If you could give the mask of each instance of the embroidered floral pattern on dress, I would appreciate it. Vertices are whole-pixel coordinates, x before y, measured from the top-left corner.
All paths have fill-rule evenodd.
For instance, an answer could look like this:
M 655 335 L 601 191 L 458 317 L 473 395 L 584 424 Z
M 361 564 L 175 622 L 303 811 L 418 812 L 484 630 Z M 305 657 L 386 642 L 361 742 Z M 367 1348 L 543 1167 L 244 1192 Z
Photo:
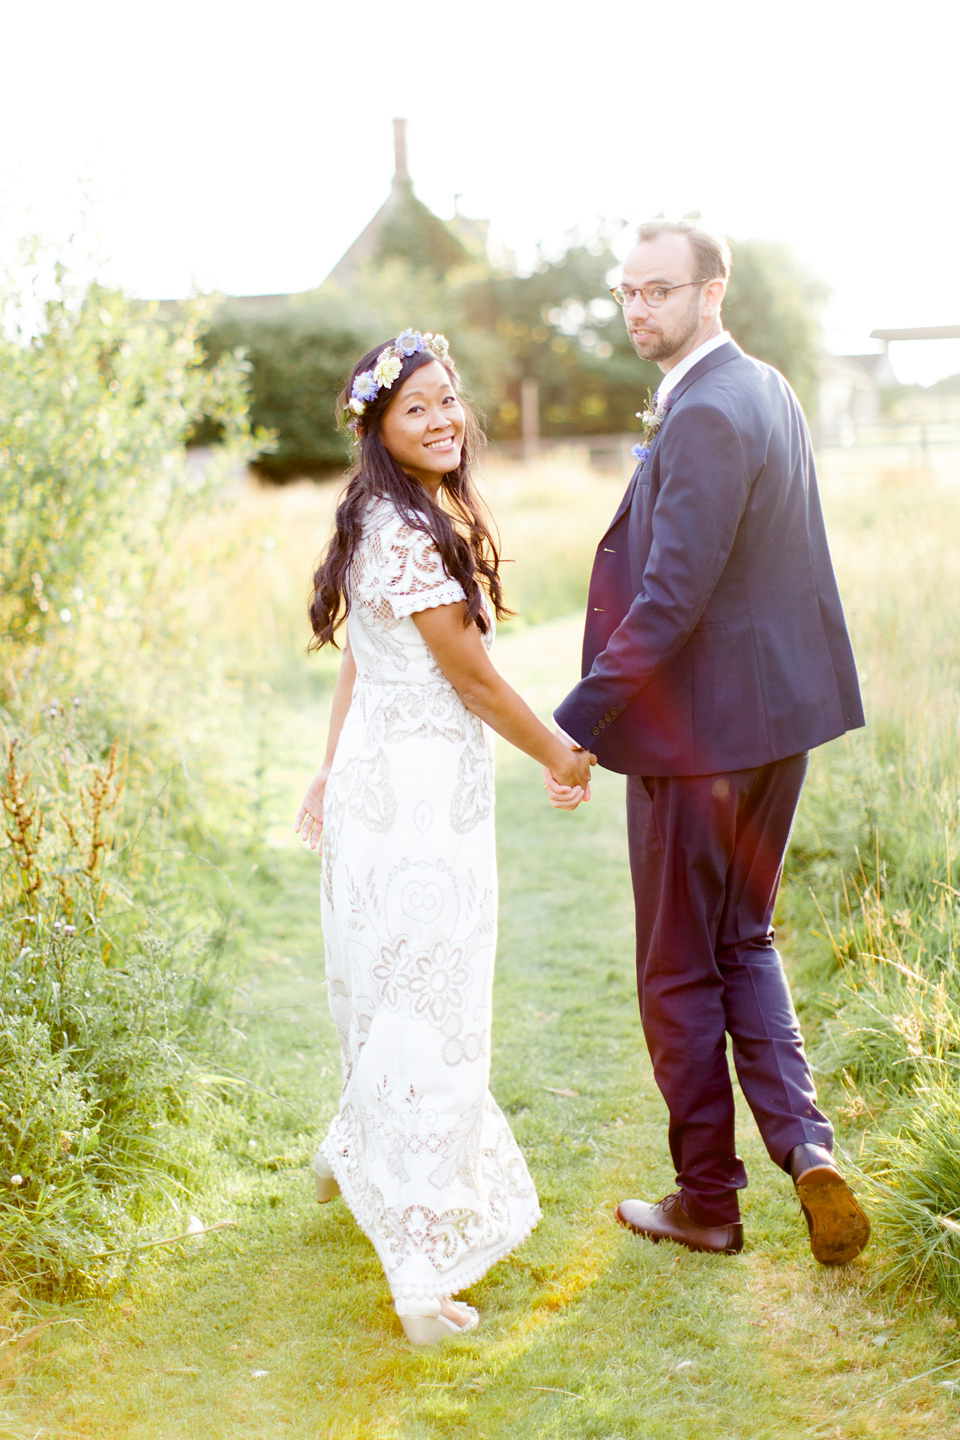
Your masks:
M 350 1208 L 377 1251 L 395 1297 L 424 1299 L 458 1293 L 524 1239 L 540 1217 L 535 1190 L 509 1126 L 488 1090 L 492 983 L 497 908 L 492 751 L 489 734 L 438 669 L 411 618 L 417 611 L 463 599 L 463 589 L 446 575 L 432 538 L 406 524 L 386 501 L 372 505 L 350 573 L 349 640 L 358 671 L 352 702 L 341 734 L 326 794 L 322 897 L 329 1003 L 338 1032 L 343 1066 L 342 1102 L 321 1149 Z

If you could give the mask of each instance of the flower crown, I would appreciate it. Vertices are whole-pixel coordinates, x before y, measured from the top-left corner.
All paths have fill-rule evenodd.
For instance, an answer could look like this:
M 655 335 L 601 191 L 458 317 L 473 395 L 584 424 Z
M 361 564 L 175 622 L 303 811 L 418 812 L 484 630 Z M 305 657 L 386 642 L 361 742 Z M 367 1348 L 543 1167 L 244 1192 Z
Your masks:
M 449 355 L 449 343 L 443 335 L 406 329 L 389 345 L 381 351 L 373 368 L 356 375 L 344 413 L 346 426 L 356 434 L 360 428 L 360 420 L 367 407 L 376 397 L 381 389 L 391 389 L 400 374 L 404 360 L 427 349 L 439 360 Z

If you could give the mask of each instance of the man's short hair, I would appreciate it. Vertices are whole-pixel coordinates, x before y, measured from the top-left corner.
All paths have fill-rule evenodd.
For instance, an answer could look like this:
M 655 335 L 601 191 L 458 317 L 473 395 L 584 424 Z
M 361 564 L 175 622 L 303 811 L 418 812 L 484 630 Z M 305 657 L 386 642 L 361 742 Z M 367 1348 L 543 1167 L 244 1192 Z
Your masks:
M 731 267 L 731 254 L 729 245 L 725 238 L 700 227 L 695 221 L 689 219 L 673 220 L 658 218 L 642 223 L 637 229 L 637 240 L 641 242 L 659 239 L 662 235 L 677 234 L 686 236 L 694 252 L 697 274 L 695 278 L 706 280 L 716 278 L 729 279 Z

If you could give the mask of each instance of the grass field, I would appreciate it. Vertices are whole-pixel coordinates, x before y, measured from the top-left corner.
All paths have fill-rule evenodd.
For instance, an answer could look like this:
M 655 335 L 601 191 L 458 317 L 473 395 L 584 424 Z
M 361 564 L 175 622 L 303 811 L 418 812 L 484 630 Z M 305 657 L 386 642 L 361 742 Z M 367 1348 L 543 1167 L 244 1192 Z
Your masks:
M 924 1290 L 898 1290 L 882 1279 L 889 1246 L 882 1221 L 863 1261 L 833 1272 L 814 1265 L 790 1183 L 767 1161 L 749 1113 L 741 1105 L 740 1142 L 752 1178 L 743 1209 L 748 1244 L 740 1258 L 709 1257 L 645 1243 L 616 1227 L 612 1209 L 627 1194 L 655 1198 L 671 1187 L 663 1108 L 643 1048 L 632 984 L 632 924 L 620 779 L 599 775 L 593 802 L 571 816 L 547 808 L 537 767 L 500 746 L 497 796 L 501 904 L 492 1088 L 514 1127 L 538 1186 L 545 1218 L 529 1241 L 468 1294 L 484 1316 L 479 1331 L 433 1352 L 413 1352 L 404 1342 L 372 1250 L 339 1200 L 321 1208 L 312 1200 L 308 1159 L 337 1102 L 338 1054 L 323 987 L 317 863 L 291 836 L 298 795 L 322 750 L 332 662 L 303 659 L 299 616 L 305 577 L 331 513 L 328 490 L 244 493 L 233 509 L 194 529 L 189 540 L 198 578 L 188 604 L 199 672 L 214 710 L 183 717 L 183 736 L 193 767 L 207 754 L 239 829 L 207 883 L 232 896 L 232 954 L 241 978 L 233 1021 L 239 1035 L 198 1098 L 207 1116 L 195 1143 L 196 1187 L 163 1234 L 182 1235 L 192 1215 L 218 1232 L 145 1251 L 111 1299 L 34 1315 L 59 1322 L 28 1348 L 1 1348 L 0 1435 L 13 1440 L 236 1440 L 289 1435 L 357 1440 L 587 1440 L 748 1440 L 960 1437 L 960 1343 L 953 1314 Z M 834 952 L 821 910 L 840 934 L 846 921 L 830 858 L 864 843 L 862 796 L 882 792 L 892 825 L 911 824 L 925 841 L 933 812 L 956 816 L 956 559 L 957 492 L 904 479 L 849 475 L 826 486 L 835 551 L 863 670 L 872 728 L 816 756 L 778 928 L 812 1044 L 837 992 Z M 580 622 L 575 613 L 595 538 L 618 498 L 620 483 L 547 465 L 491 469 L 491 493 L 509 554 L 519 557 L 509 592 L 525 616 L 498 640 L 498 663 L 544 715 L 577 674 Z M 872 1146 L 872 1090 L 824 1073 L 824 1096 L 854 1167 Z M 211 874 L 203 856 L 185 868 Z

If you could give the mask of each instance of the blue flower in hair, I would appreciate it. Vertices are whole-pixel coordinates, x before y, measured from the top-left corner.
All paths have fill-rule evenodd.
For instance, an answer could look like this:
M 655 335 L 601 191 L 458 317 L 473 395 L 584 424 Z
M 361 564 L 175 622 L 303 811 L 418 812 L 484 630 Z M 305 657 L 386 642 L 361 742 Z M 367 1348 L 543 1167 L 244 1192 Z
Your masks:
M 422 351 L 425 346 L 420 332 L 407 328 L 396 340 L 396 347 L 407 357 Z
M 363 401 L 370 401 L 375 399 L 380 387 L 375 379 L 372 371 L 361 372 L 356 378 L 352 388 L 352 397 Z

